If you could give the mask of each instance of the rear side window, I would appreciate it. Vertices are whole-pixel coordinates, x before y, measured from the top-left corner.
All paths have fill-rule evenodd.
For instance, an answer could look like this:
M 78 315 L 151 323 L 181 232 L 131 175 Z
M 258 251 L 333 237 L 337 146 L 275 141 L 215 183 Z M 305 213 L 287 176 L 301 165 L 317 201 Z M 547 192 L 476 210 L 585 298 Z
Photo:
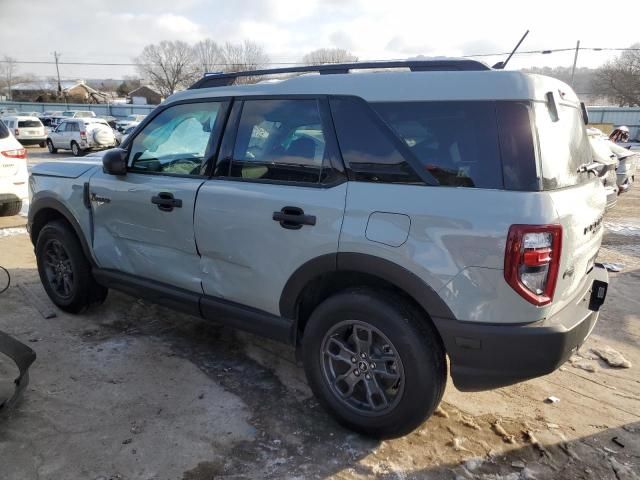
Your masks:
M 547 103 L 536 102 L 534 109 L 540 151 L 543 189 L 550 190 L 572 186 L 587 182 L 594 177 L 587 172 L 578 173 L 579 167 L 584 164 L 589 164 L 593 162 L 592 152 L 588 140 L 580 108 L 557 103 L 557 117 L 549 108 Z
M 405 143 L 420 163 L 420 167 L 435 177 L 442 186 L 491 188 L 496 189 L 503 188 L 503 177 L 495 109 L 495 102 L 436 101 L 434 102 L 408 102 L 376 103 L 371 105 Z
M 384 131 L 373 119 L 366 104 L 360 100 L 348 98 L 330 99 L 331 111 L 341 152 L 351 171 L 357 181 L 392 183 L 401 183 L 422 184 L 423 180 L 418 175 L 398 148 L 389 132 Z
M 42 127 L 42 123 L 40 121 L 36 120 L 27 120 L 23 121 L 19 121 L 18 123 L 18 127 L 21 128 L 33 128 Z
M 319 183 L 326 155 L 326 144 L 318 102 L 312 98 L 298 100 L 249 100 L 244 102 L 238 128 L 231 167 L 230 176 L 250 180 L 262 180 L 313 183 Z
M 8 137 L 10 133 L 9 130 L 4 123 L 0 120 L 0 139 L 3 139 Z

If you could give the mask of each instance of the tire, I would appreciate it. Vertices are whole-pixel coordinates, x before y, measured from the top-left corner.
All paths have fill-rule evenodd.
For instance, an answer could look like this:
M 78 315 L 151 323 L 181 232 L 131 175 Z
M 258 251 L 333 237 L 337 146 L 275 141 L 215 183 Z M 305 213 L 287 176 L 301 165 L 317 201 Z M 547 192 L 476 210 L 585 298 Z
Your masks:
M 46 144 L 48 149 L 51 154 L 53 154 L 57 153 L 57 148 L 55 148 L 51 140 L 49 139 L 47 139 Z
M 75 157 L 78 157 L 83 155 L 83 151 L 75 141 L 72 141 L 70 145 L 72 153 Z
M 19 200 L 20 201 L 16 201 L 0 204 L 0 217 L 13 216 L 19 214 L 22 208 L 23 203 Z
M 53 303 L 63 310 L 70 313 L 79 313 L 91 306 L 103 303 L 107 296 L 108 289 L 98 284 L 93 277 L 91 271 L 91 265 L 84 253 L 76 234 L 66 222 L 57 219 L 45 225 L 39 233 L 35 249 L 39 275 L 45 290 Z
M 41 142 L 38 144 L 40 148 L 44 148 L 46 144 L 45 144 L 44 140 L 43 142 Z
M 443 396 L 447 375 L 445 353 L 438 333 L 424 314 L 402 297 L 385 290 L 356 289 L 336 294 L 323 302 L 314 310 L 303 333 L 302 352 L 305 371 L 312 390 L 324 408 L 346 427 L 361 433 L 378 438 L 392 438 L 407 434 L 424 422 L 435 410 Z M 360 348 L 354 343 L 353 330 L 358 332 Z M 368 343 L 362 338 L 369 338 L 372 348 L 362 348 Z M 345 381 L 333 381 L 342 376 Z

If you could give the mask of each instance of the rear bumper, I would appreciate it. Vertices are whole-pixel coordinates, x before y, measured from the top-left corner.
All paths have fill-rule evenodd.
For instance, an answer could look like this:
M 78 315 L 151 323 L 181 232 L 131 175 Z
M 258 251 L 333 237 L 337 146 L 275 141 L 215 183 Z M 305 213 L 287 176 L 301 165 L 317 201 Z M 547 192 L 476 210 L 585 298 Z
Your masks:
M 451 361 L 451 373 L 455 387 L 463 391 L 481 391 L 509 385 L 550 373 L 562 365 L 585 341 L 593 329 L 598 319 L 598 312 L 588 309 L 595 279 L 608 284 L 608 274 L 604 268 L 596 266 L 590 274 L 589 288 L 570 305 L 551 317 L 533 324 L 517 325 L 506 325 L 486 324 L 434 318 L 434 322 L 441 335 Z
M 46 140 L 46 136 L 41 136 L 43 137 L 35 137 L 21 138 L 17 138 L 17 139 L 23 146 L 26 145 L 30 145 L 44 143 Z

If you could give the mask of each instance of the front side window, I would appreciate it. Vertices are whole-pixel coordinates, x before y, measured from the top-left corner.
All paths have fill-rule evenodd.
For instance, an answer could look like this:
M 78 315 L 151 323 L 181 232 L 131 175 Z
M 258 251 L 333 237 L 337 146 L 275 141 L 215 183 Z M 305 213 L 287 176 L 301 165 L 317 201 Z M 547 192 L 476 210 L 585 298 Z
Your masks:
M 221 102 L 204 102 L 175 105 L 164 110 L 155 117 L 133 140 L 130 147 L 129 160 L 129 167 L 131 171 L 143 173 L 155 173 L 189 175 L 203 175 L 206 161 L 211 152 L 211 138 L 217 116 L 221 106 Z
M 230 172 L 230 176 L 243 179 L 314 183 L 319 183 L 326 155 L 326 143 L 317 100 L 250 100 L 244 102 L 237 132 Z

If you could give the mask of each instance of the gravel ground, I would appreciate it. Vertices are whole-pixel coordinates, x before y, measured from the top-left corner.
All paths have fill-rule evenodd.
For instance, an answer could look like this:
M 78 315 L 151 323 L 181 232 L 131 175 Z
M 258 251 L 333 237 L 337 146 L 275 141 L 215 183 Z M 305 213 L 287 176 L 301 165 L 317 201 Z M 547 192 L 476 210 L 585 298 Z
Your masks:
M 607 232 L 599 260 L 621 264 L 623 272 L 611 274 L 609 295 L 594 333 L 573 360 L 549 376 L 490 392 L 460 393 L 449 383 L 440 410 L 415 432 L 400 439 L 378 442 L 344 430 L 322 411 L 310 393 L 301 368 L 295 363 L 292 349 L 114 292 L 103 306 L 83 315 L 71 316 L 56 310 L 48 301 L 38 281 L 32 247 L 23 229 L 24 218 L 3 219 L 0 230 L 0 264 L 10 269 L 13 285 L 0 298 L 0 328 L 36 349 L 38 357 L 31 371 L 31 382 L 21 403 L 0 422 L 0 479 L 169 479 L 200 480 L 217 478 L 456 479 L 602 479 L 623 480 L 640 478 L 640 351 L 640 188 L 635 186 L 605 218 Z M 613 368 L 593 354 L 592 349 L 612 347 L 633 364 L 630 369 Z M 29 149 L 29 164 L 64 157 Z M 548 395 L 560 398 L 557 404 L 544 403 Z

